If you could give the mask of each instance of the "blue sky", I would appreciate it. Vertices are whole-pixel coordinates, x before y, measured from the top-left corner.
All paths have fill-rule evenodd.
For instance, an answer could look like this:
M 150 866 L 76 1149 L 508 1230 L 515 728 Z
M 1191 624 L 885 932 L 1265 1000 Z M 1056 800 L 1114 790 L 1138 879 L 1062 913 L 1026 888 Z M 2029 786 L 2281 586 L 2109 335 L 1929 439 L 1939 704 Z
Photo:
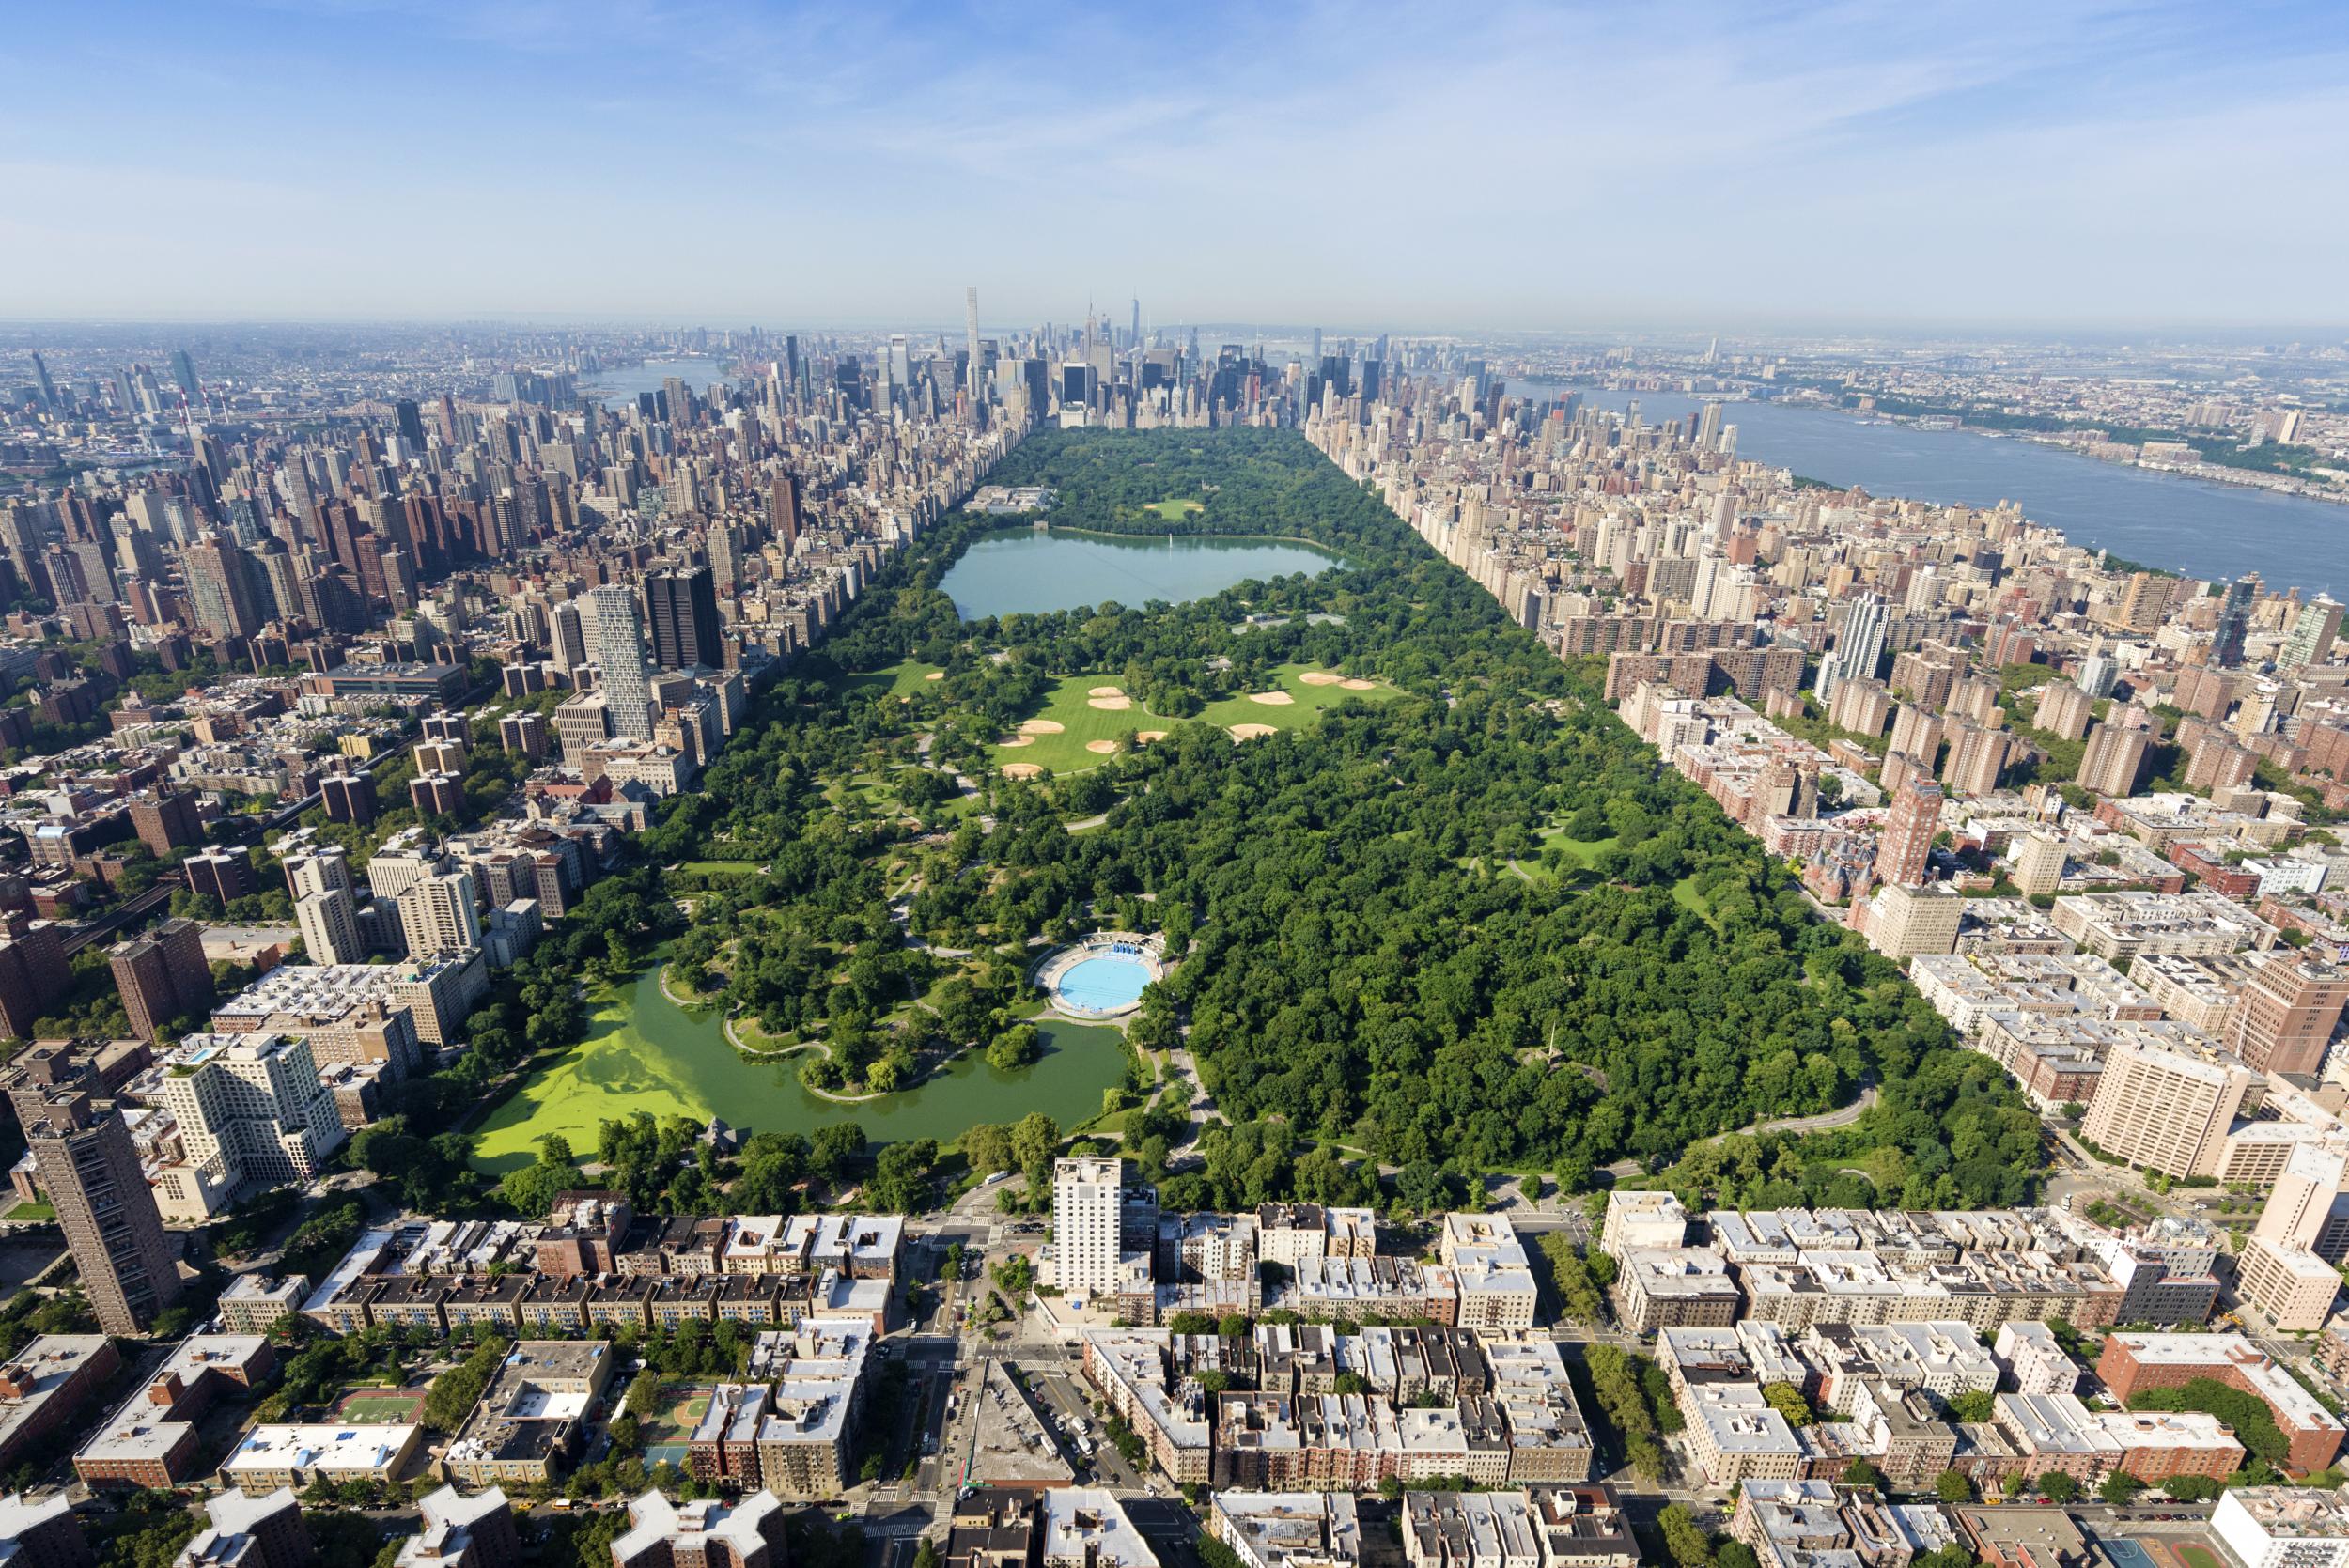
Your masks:
M 0 39 L 0 317 L 271 318 L 529 315 L 791 323 L 957 319 L 962 285 L 977 283 L 988 323 L 1061 319 L 1139 294 L 1148 321 L 1258 320 L 1399 328 L 1784 327 L 1962 324 L 2056 327 L 2337 326 L 2349 321 L 2349 5 L 2021 4 L 1328 5 L 750 5 L 694 0 L 189 0 L 157 3 L 10 6 Z

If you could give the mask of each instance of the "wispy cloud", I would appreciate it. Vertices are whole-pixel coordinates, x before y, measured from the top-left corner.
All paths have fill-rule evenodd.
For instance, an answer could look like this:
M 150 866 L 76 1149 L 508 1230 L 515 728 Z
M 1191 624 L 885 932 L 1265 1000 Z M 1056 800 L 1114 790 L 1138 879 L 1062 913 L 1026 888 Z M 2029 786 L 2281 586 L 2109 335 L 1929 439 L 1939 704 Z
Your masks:
M 195 19 L 156 4 L 152 38 L 133 52 L 57 9 L 43 9 L 0 60 L 0 128 L 27 161 L 74 174 L 21 187 L 15 232 L 104 237 L 97 255 L 15 246 L 0 266 L 10 297 L 125 311 L 164 293 L 249 314 L 281 301 L 375 314 L 496 308 L 734 312 L 772 320 L 940 311 L 958 283 L 977 279 L 997 309 L 1063 316 L 1084 292 L 1141 292 L 1158 315 L 1550 325 L 1641 313 L 1680 318 L 2305 319 L 2347 316 L 2332 283 L 2349 265 L 2349 216 L 2326 197 L 2349 156 L 2349 19 L 2328 4 L 2207 8 L 2162 0 L 1980 0 L 1979 4 L 1571 5 L 1032 5 L 995 0 L 851 7 L 677 0 L 265 0 Z M 128 239 L 162 202 L 171 216 L 172 276 Z M 283 264 L 254 254 L 256 224 L 283 241 Z

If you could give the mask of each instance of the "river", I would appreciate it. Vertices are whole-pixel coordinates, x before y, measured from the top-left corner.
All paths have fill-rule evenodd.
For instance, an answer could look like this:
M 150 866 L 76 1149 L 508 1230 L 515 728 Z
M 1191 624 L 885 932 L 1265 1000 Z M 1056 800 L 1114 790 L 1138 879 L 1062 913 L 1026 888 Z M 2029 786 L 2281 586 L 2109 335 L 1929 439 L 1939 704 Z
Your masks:
M 2199 578 L 2222 579 L 2256 570 L 2269 586 L 2349 596 L 2349 506 L 2113 464 L 2041 443 L 1967 429 L 1925 430 L 1826 410 L 1759 401 L 1731 401 L 1724 406 L 1724 422 L 1738 427 L 1738 455 L 1881 496 L 1983 505 L 2014 499 L 2032 521 L 2061 529 L 2073 543 Z M 1675 394 L 1601 391 L 1528 379 L 1508 383 L 1512 394 L 1541 399 L 1579 390 L 1587 403 L 1622 412 L 1635 398 L 1647 423 L 1692 417 L 1702 401 Z
M 734 380 L 724 373 L 726 362 L 714 358 L 676 358 L 646 361 L 638 365 L 618 366 L 579 377 L 577 386 L 583 396 L 599 399 L 608 404 L 632 402 L 640 393 L 662 391 L 664 380 L 674 378 L 683 380 L 698 398 L 711 384 Z

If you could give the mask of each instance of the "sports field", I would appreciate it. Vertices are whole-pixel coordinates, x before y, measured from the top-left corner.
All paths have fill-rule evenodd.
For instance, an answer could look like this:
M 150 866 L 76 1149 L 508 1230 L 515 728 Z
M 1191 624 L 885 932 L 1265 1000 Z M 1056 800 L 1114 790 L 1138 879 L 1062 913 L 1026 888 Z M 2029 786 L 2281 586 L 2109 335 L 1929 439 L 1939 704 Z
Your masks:
M 1157 514 L 1170 521 L 1178 520 L 1184 517 L 1204 510 L 1204 503 L 1194 500 L 1169 499 L 1147 505 L 1143 509 Z
M 1278 666 L 1274 683 L 1264 691 L 1210 704 L 1192 721 L 1171 720 L 1151 714 L 1112 676 L 1099 675 L 1063 676 L 1055 684 L 1043 707 L 991 751 L 997 765 L 1015 778 L 1034 768 L 1064 775 L 1097 767 L 1123 748 L 1127 735 L 1164 733 L 1186 722 L 1214 722 L 1241 739 L 1301 726 L 1345 700 L 1391 701 L 1402 693 L 1382 682 L 1359 682 L 1349 689 L 1343 675 L 1300 665 Z
M 691 1435 L 708 1408 L 715 1385 L 679 1381 L 661 1384 L 652 1411 L 643 1420 L 641 1430 L 647 1466 L 666 1461 L 681 1467 L 687 1462 Z
M 1208 705 L 1199 718 L 1233 730 L 1251 724 L 1283 730 L 1308 725 L 1327 710 L 1353 698 L 1376 704 L 1393 700 L 1403 693 L 1380 680 L 1346 686 L 1346 677 L 1328 678 L 1335 673 L 1295 664 L 1275 667 L 1276 684 L 1263 692 L 1249 694 Z M 1259 696 L 1284 694 L 1290 699 L 1286 704 L 1260 702 Z
M 420 1420 L 424 1400 L 423 1392 L 377 1388 L 353 1390 L 339 1401 L 334 1412 L 336 1421 L 351 1424 L 409 1424 Z

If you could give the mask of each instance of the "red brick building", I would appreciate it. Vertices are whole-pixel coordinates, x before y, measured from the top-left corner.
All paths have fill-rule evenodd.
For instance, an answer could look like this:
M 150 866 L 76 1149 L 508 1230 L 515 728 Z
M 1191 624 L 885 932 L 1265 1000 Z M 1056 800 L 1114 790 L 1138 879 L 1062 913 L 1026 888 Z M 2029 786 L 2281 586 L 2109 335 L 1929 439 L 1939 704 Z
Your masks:
M 2115 1398 L 2125 1405 L 2137 1393 L 2152 1389 L 2176 1388 L 2205 1377 L 2263 1401 L 2288 1443 L 2287 1467 L 2303 1474 L 2327 1467 L 2341 1450 L 2344 1426 L 2283 1370 L 2240 1335 L 2114 1333 L 2107 1337 L 2095 1371 Z

